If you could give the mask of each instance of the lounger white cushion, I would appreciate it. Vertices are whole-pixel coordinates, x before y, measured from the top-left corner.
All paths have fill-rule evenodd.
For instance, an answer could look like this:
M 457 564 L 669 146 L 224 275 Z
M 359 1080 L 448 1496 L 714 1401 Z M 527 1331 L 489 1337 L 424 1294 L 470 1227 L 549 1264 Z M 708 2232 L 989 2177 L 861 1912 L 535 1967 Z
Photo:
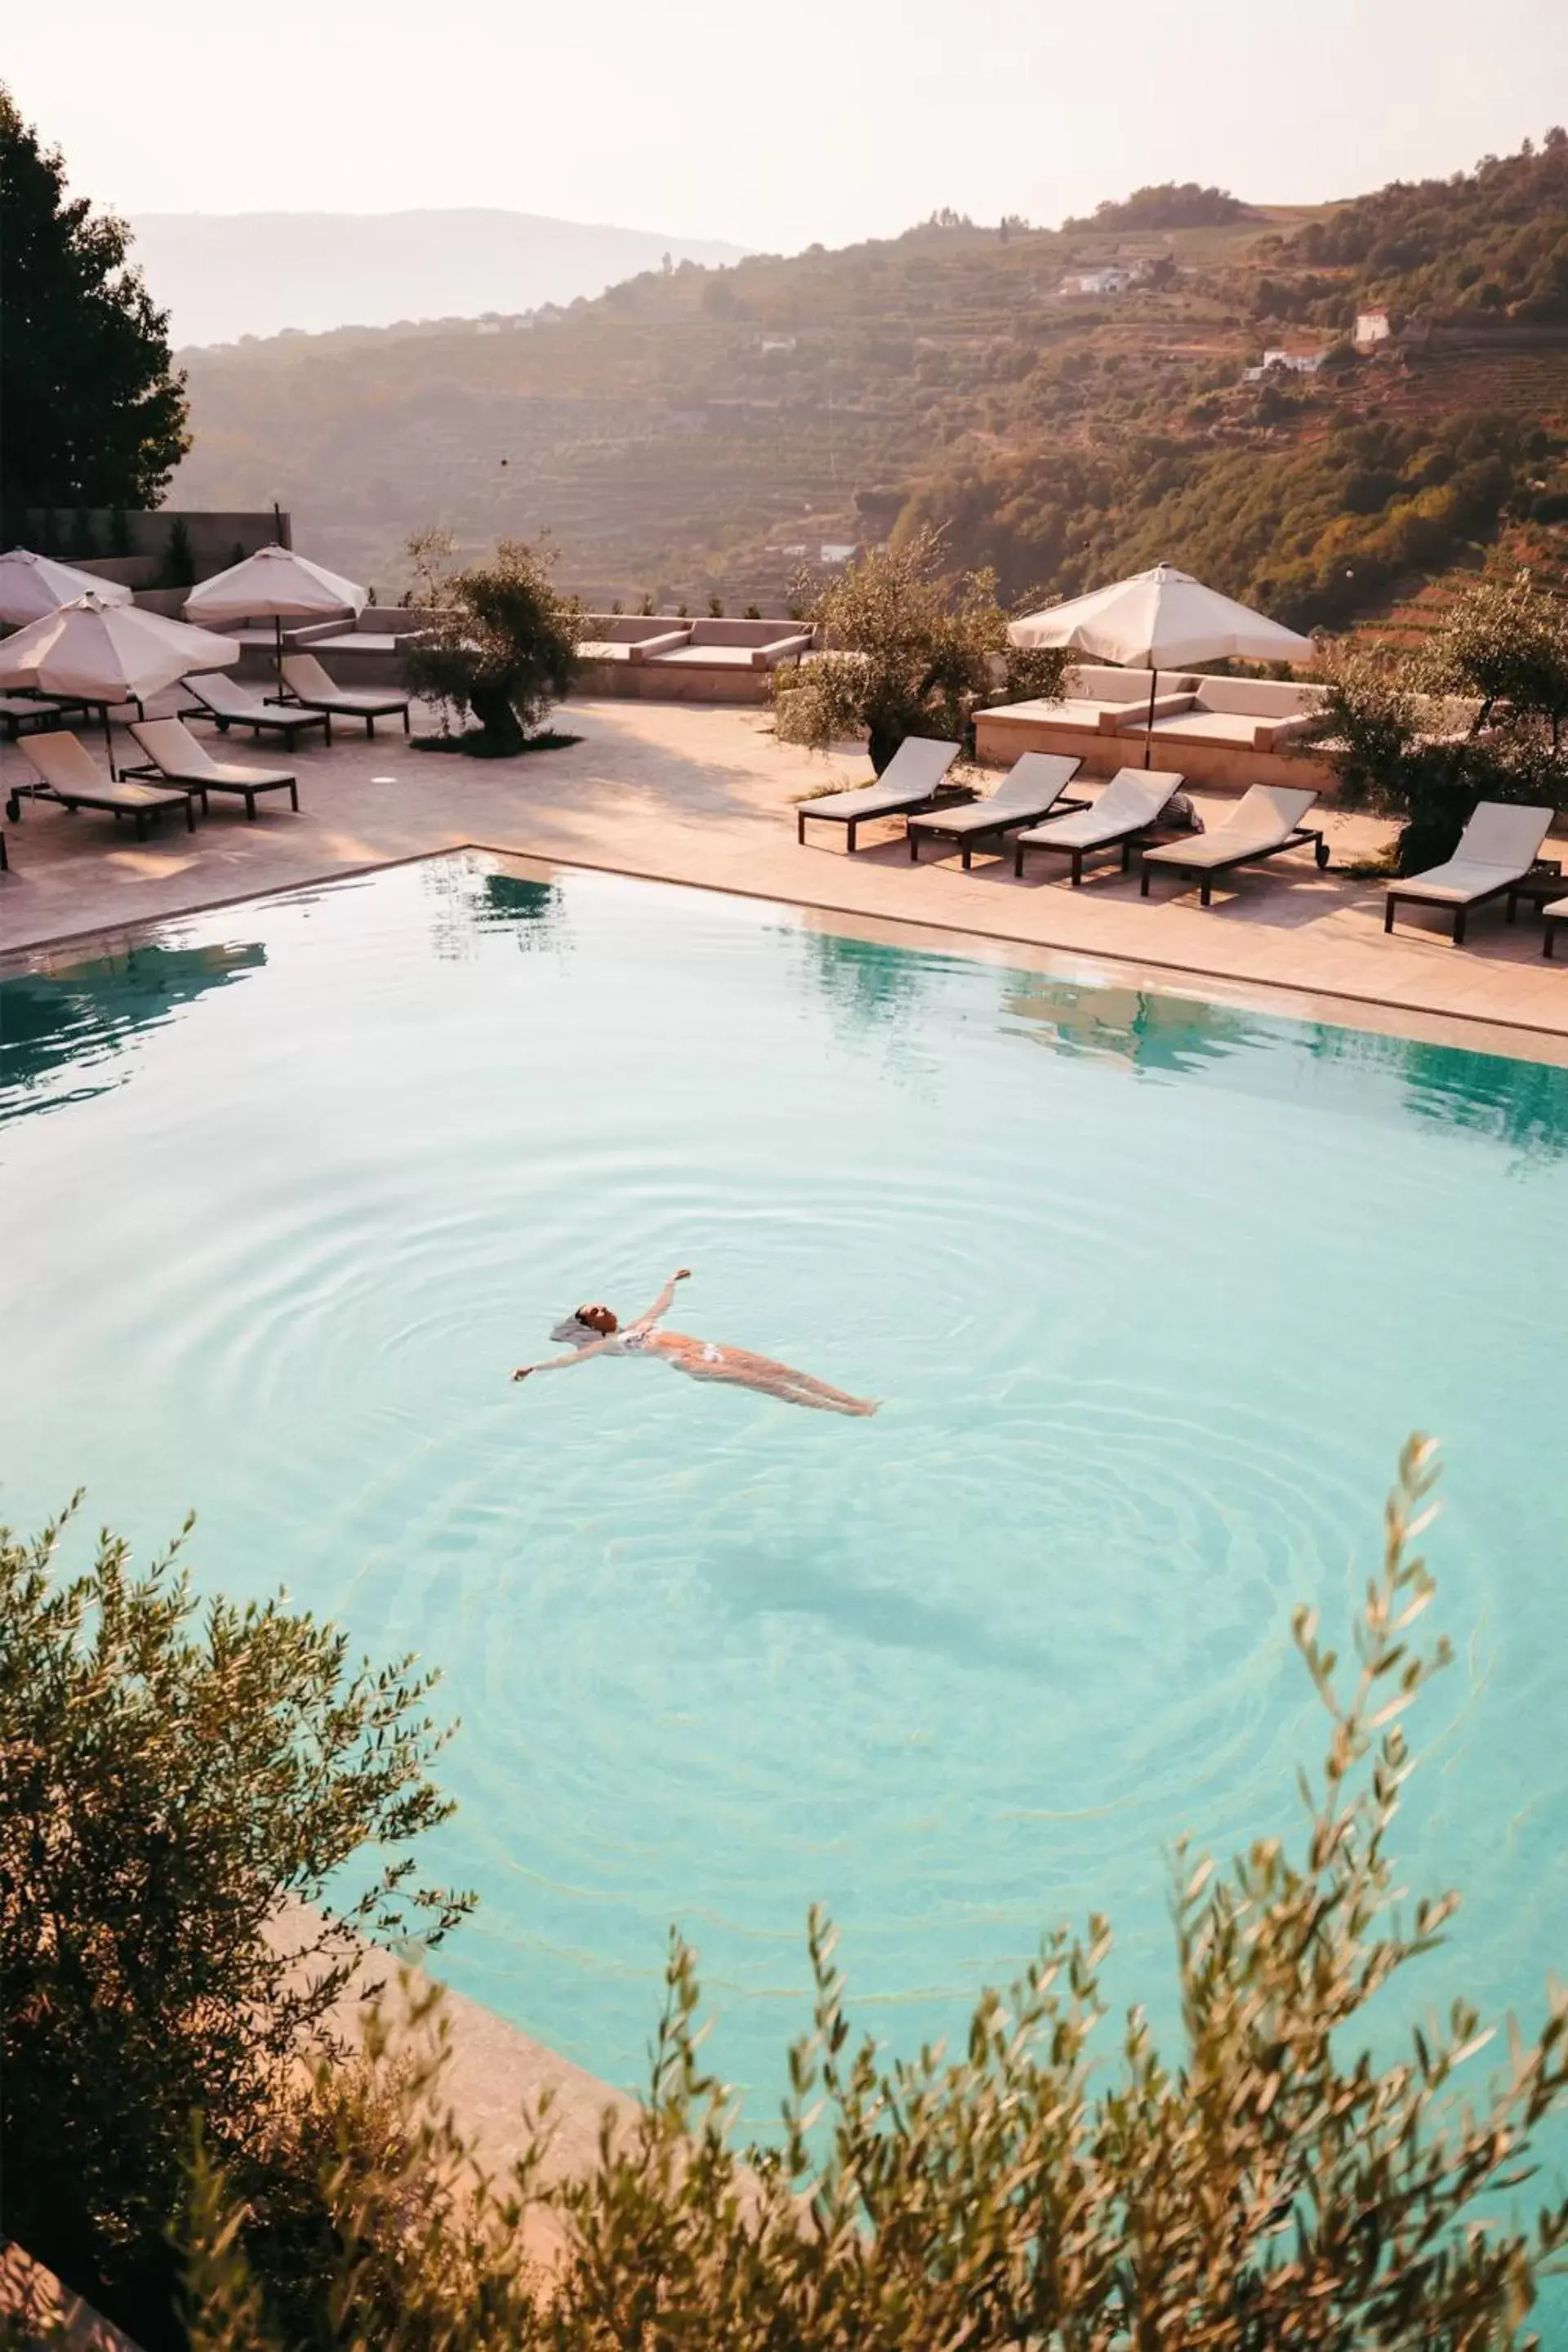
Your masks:
M 931 813 L 910 814 L 910 830 L 933 831 L 950 836 L 996 831 L 1045 815 L 1082 765 L 1080 759 L 1073 755 L 1028 752 L 1022 755 L 994 792 L 974 803 Z
M 215 761 L 205 747 L 176 717 L 132 723 L 131 733 L 166 778 L 184 783 L 247 792 L 290 786 L 297 781 L 292 773 Z
M 68 730 L 42 731 L 20 741 L 17 748 L 47 786 L 63 793 L 72 790 L 106 790 L 110 780 L 104 777 L 92 757 L 75 734 Z
M 188 824 L 192 822 L 189 793 L 182 787 L 104 776 L 80 740 L 68 730 L 34 734 L 19 740 L 16 747 L 41 779 L 48 793 L 64 803 L 76 803 L 132 814 L 139 823 L 161 808 L 180 804 L 184 808 Z
M 339 687 L 312 655 L 285 656 L 282 664 L 283 678 L 300 704 L 328 711 L 372 716 L 406 709 L 410 697 L 394 689 L 381 690 Z
M 1231 815 L 1214 832 L 1144 852 L 1144 865 L 1170 864 L 1187 870 L 1223 866 L 1279 848 L 1300 823 L 1319 795 L 1314 789 L 1259 783 L 1249 788 Z
M 321 723 L 323 716 L 307 712 L 298 705 L 266 699 L 240 682 L 220 672 L 187 677 L 181 681 L 182 689 L 194 695 L 214 716 L 239 723 L 302 729 Z
M 1481 803 L 1466 826 L 1452 858 L 1421 874 L 1402 877 L 1389 886 L 1390 896 L 1414 895 L 1445 904 L 1468 905 L 1495 894 L 1529 873 L 1543 844 L 1553 816 L 1552 809 L 1534 805 Z
M 1124 768 L 1110 779 L 1091 808 L 1056 816 L 1022 833 L 1017 838 L 1026 845 L 1084 849 L 1111 845 L 1151 824 L 1184 781 L 1175 772 Z
M 798 811 L 805 817 L 859 822 L 881 814 L 891 814 L 918 807 L 929 799 L 956 758 L 960 748 L 957 743 L 919 737 L 906 737 L 877 783 L 802 803 Z

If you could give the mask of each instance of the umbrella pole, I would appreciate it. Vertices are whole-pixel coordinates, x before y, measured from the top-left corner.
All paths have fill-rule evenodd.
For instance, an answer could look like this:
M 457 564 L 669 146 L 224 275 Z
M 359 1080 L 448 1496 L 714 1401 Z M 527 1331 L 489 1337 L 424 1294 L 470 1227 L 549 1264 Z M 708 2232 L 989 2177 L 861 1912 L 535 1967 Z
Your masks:
M 1158 676 L 1158 671 L 1152 661 L 1150 698 L 1146 720 L 1145 754 L 1143 764 L 1146 770 L 1152 767 L 1152 730 L 1153 723 Z
M 284 699 L 284 684 L 282 667 L 282 644 L 281 615 L 275 614 L 275 654 L 279 700 Z
M 110 781 L 119 781 L 115 766 L 110 707 L 107 701 L 100 705 L 102 722 Z

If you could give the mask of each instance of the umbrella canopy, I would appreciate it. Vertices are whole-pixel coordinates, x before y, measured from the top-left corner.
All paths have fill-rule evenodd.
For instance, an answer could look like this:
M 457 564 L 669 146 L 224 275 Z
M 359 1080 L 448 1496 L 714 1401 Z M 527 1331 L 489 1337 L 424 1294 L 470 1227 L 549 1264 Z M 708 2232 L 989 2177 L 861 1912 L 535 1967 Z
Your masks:
M 327 618 L 345 613 L 357 614 L 367 603 L 367 590 L 284 547 L 273 543 L 195 587 L 184 606 L 186 617 L 194 622 L 221 625 L 253 618 Z
M 283 691 L 282 622 L 285 618 L 321 619 L 345 614 L 357 614 L 367 602 L 367 590 L 279 544 L 270 544 L 194 588 L 183 609 L 191 620 L 220 624 L 268 616 L 274 623 L 275 651 L 279 693 Z
M 110 604 L 89 593 L 43 617 L 0 645 L 0 687 L 16 687 L 102 706 L 111 775 L 114 772 L 107 706 L 128 700 L 141 700 L 168 686 L 186 673 L 214 669 L 236 662 L 241 650 L 237 642 L 133 606 Z
M 86 593 L 97 593 L 105 604 L 119 605 L 132 602 L 131 589 L 21 547 L 0 553 L 0 623 L 24 626 Z
M 1105 661 L 1131 667 L 1169 669 L 1221 658 L 1299 662 L 1313 656 L 1312 641 L 1206 586 L 1175 568 L 1163 565 L 1010 625 L 1011 642 L 1022 647 L 1069 647 Z
M 110 703 L 145 698 L 188 672 L 223 667 L 237 660 L 241 647 L 234 641 L 132 605 L 116 604 L 89 593 L 36 622 L 0 645 L 0 686 L 26 688 L 79 700 Z

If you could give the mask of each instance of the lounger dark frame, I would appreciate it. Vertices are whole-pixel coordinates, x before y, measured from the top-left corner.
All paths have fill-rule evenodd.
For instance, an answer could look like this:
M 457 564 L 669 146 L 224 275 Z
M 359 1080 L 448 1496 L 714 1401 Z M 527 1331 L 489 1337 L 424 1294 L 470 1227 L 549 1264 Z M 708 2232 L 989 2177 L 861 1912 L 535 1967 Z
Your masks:
M 175 713 L 183 721 L 196 717 L 214 724 L 221 735 L 226 736 L 231 726 L 249 727 L 254 741 L 259 742 L 263 730 L 282 735 L 286 755 L 292 755 L 297 736 L 318 726 L 323 730 L 324 744 L 331 747 L 331 720 L 330 712 L 301 709 L 293 716 L 283 711 L 281 706 L 273 706 L 279 715 L 221 714 L 199 698 L 199 690 L 193 687 L 188 689 L 198 694 L 197 700 Z
M 375 719 L 401 714 L 405 736 L 411 736 L 410 710 L 412 696 L 395 696 L 369 706 L 295 695 L 289 688 L 290 698 L 303 710 L 342 719 L 363 719 L 367 739 L 374 739 Z M 371 689 L 348 689 L 353 693 Z
M 256 802 L 258 793 L 284 790 L 289 791 L 292 811 L 299 813 L 298 781 L 294 775 L 277 774 L 249 785 L 207 776 L 182 776 L 177 771 L 166 769 L 151 761 L 132 766 L 121 766 L 121 777 L 165 782 L 201 798 L 204 815 L 210 814 L 208 794 L 215 791 L 245 798 L 247 820 L 254 821 L 258 815 Z
M 846 816 L 834 812 L 820 813 L 808 803 L 797 806 L 797 845 L 805 845 L 805 825 L 808 817 L 816 822 L 839 823 L 847 828 L 847 852 L 855 855 L 857 832 L 860 825 L 881 822 L 891 817 L 923 813 L 937 805 L 937 787 L 908 800 L 855 816 Z
M 1565 919 L 1562 916 L 1547 917 L 1544 909 L 1547 898 L 1562 896 L 1562 860 L 1555 858 L 1536 860 L 1530 875 L 1521 878 L 1509 889 L 1506 910 L 1506 921 L 1516 922 L 1519 898 L 1531 896 L 1543 918 L 1542 956 L 1554 960 L 1554 936 L 1556 926 Z
M 970 871 L 973 849 L 994 842 L 999 855 L 1005 851 L 1007 833 L 1044 822 L 1056 815 L 1080 812 L 1093 805 L 1087 800 L 1058 797 L 1040 811 L 1003 815 L 989 826 L 969 826 L 954 829 L 943 826 L 939 816 L 918 811 L 910 814 L 926 815 L 921 833 L 906 826 L 911 862 L 918 863 L 920 840 L 930 835 L 943 835 L 961 843 L 963 871 Z M 968 803 L 969 807 L 984 807 L 984 799 Z
M 30 799 L 51 801 L 74 815 L 80 806 L 111 814 L 117 820 L 127 815 L 134 820 L 138 842 L 146 838 L 149 826 L 163 808 L 184 803 L 188 831 L 195 831 L 194 788 L 170 784 L 155 802 L 138 807 L 127 807 L 115 802 L 110 786 L 100 793 L 71 790 L 61 792 L 41 781 L 36 786 L 21 788 Z M 14 787 L 5 803 L 6 815 L 14 824 L 21 820 L 19 791 Z
M 1328 867 L 1331 854 L 1321 829 L 1297 825 L 1285 838 L 1265 848 L 1252 850 L 1221 861 L 1185 866 L 1177 859 L 1163 857 L 1158 869 L 1152 868 L 1145 856 L 1141 874 L 1141 897 L 1148 898 L 1152 872 L 1177 874 L 1200 882 L 1200 905 L 1209 907 L 1215 878 L 1296 847 L 1313 843 L 1316 866 L 1321 871 Z
M 38 701 L 34 707 L 22 710 L 10 709 L 0 714 L 6 741 L 18 742 L 23 728 L 34 720 L 42 730 L 53 730 L 74 723 L 72 715 L 84 713 L 89 708 L 69 697 L 58 697 Z M 26 701 L 27 698 L 13 689 L 4 689 L 5 696 Z
M 1015 843 L 1014 869 L 1016 878 L 1022 879 L 1026 853 L 1046 853 L 1070 858 L 1070 884 L 1075 888 L 1081 886 L 1084 862 L 1087 857 L 1119 849 L 1121 873 L 1129 874 L 1134 848 L 1150 845 L 1150 835 L 1160 829 L 1157 824 L 1146 824 L 1129 828 L 1123 835 L 1111 835 L 1099 843 L 1074 845 L 1046 842 Z
M 1402 900 L 1453 912 L 1452 945 L 1464 944 L 1468 914 L 1475 908 L 1503 895 L 1507 895 L 1506 921 L 1516 923 L 1519 897 L 1526 894 L 1531 882 L 1561 877 L 1561 861 L 1537 859 L 1528 874 L 1497 885 L 1457 905 L 1450 897 L 1429 894 L 1395 881 L 1387 887 L 1384 927 L 1385 936 L 1393 932 L 1396 905 Z

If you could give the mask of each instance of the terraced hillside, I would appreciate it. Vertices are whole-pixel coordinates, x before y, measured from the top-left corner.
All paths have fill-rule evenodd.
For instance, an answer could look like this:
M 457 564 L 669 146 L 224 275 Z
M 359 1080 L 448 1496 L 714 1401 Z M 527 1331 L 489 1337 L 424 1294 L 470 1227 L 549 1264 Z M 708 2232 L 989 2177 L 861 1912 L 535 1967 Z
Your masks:
M 802 562 L 932 519 L 948 526 L 955 554 L 994 562 L 1008 590 L 1071 589 L 1132 563 L 1168 555 L 1307 625 L 1385 608 L 1519 523 L 1554 538 L 1568 509 L 1568 327 L 1538 314 L 1553 245 L 1559 149 L 1513 163 L 1507 203 L 1516 214 L 1539 184 L 1541 222 L 1506 232 L 1530 263 L 1528 299 L 1408 319 L 1397 308 L 1397 244 L 1369 235 L 1365 208 L 1258 208 L 1200 226 L 1160 226 L 1161 198 L 1054 232 L 937 219 L 891 241 L 638 277 L 563 313 L 471 325 L 293 338 L 187 354 L 196 444 L 170 492 L 177 502 L 249 505 L 282 498 L 318 552 L 396 593 L 400 543 L 414 528 L 441 520 L 467 545 L 549 530 L 562 547 L 563 575 L 592 596 L 780 603 Z M 1432 238 L 1498 236 L 1499 189 L 1484 170 L 1424 207 L 1411 268 L 1432 277 Z M 1374 283 L 1397 329 L 1373 358 L 1358 359 L 1342 332 Z M 1328 356 L 1318 373 L 1245 380 L 1267 349 Z M 1356 214 L 1368 258 L 1342 258 L 1332 239 L 1342 210 Z M 1131 281 L 1079 289 L 1106 268 Z

